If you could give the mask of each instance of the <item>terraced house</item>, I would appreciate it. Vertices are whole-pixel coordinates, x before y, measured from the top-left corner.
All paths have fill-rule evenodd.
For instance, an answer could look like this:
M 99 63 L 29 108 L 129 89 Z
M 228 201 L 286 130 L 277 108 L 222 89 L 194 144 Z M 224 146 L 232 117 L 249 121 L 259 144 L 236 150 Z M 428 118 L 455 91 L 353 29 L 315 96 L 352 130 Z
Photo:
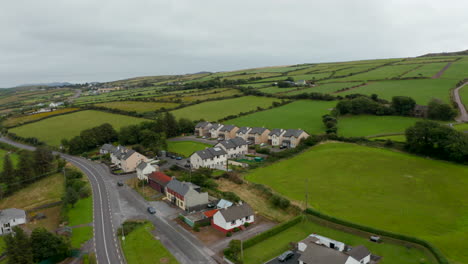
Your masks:
M 212 126 L 213 125 L 209 122 L 199 122 L 195 127 L 195 136 L 205 136 L 209 137 L 210 136 L 210 132 L 209 131 Z
M 270 132 L 270 130 L 266 128 L 260 127 L 254 127 L 249 131 L 247 135 L 247 139 L 248 143 L 256 144 L 267 143 L 268 141 L 268 136 Z
M 202 167 L 215 169 L 226 170 L 227 156 L 227 152 L 220 147 L 211 147 L 213 148 L 208 148 L 204 150 L 197 151 L 190 156 L 190 162 L 193 169 L 198 169 Z
M 236 137 L 236 133 L 239 129 L 237 126 L 233 125 L 224 125 L 219 131 L 219 138 L 225 139 L 231 139 Z
M 281 141 L 283 136 L 286 132 L 286 130 L 282 129 L 272 129 L 268 136 L 268 144 L 273 146 L 277 146 L 281 145 Z
M 238 137 L 240 137 L 244 139 L 245 140 L 247 140 L 248 136 L 248 134 L 251 129 L 250 127 L 241 127 L 237 130 L 236 135 Z
M 192 183 L 188 182 L 182 182 L 174 178 L 165 186 L 166 198 L 178 207 L 186 211 L 190 211 L 199 207 L 206 206 L 209 202 L 208 197 L 208 193 L 202 192 L 200 187 Z
M 226 151 L 227 155 L 227 158 L 237 158 L 242 157 L 246 154 L 248 153 L 248 145 L 246 141 L 242 138 L 241 137 L 237 137 L 235 138 L 221 141 L 214 147 L 218 147 L 221 148 Z
M 213 138 L 218 138 L 220 133 L 220 131 L 223 126 L 223 124 L 218 123 L 214 123 L 209 130 L 210 137 Z
M 294 148 L 299 145 L 300 141 L 309 137 L 310 135 L 303 130 L 297 129 L 289 129 L 282 135 L 281 140 L 281 145 L 290 148 Z

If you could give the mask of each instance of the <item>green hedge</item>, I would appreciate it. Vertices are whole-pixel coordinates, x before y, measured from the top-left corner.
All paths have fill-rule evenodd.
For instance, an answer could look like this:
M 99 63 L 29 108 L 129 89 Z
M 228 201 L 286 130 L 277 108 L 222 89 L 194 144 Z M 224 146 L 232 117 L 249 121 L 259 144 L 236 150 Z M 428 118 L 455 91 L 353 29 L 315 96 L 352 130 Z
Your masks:
M 356 229 L 375 234 L 388 237 L 405 241 L 413 243 L 418 244 L 428 249 L 434 256 L 437 260 L 439 264 L 448 264 L 450 263 L 440 251 L 427 241 L 414 237 L 406 235 L 395 233 L 374 228 L 354 223 L 331 216 L 327 215 L 315 210 L 309 208 L 305 210 L 307 214 L 310 214 L 325 220 Z
M 243 248 L 246 249 L 256 244 L 285 230 L 297 224 L 302 220 L 303 220 L 304 216 L 301 215 L 296 217 L 291 220 L 278 225 L 258 235 L 247 240 L 243 243 Z

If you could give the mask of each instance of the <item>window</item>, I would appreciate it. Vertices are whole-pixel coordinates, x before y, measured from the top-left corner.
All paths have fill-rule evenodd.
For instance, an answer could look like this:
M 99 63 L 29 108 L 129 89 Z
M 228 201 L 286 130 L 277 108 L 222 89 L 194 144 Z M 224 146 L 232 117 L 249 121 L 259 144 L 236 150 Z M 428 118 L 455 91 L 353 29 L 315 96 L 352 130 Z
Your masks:
M 246 216 L 245 219 L 247 222 L 249 220 L 249 216 Z
M 230 223 L 233 225 L 234 225 L 236 221 L 235 220 Z

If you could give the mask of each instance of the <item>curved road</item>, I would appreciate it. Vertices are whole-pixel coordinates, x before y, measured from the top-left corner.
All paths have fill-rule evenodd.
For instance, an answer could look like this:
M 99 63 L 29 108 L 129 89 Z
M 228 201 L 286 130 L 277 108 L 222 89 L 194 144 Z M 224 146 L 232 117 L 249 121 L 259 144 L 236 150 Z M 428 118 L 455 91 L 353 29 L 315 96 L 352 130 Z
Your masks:
M 116 182 L 115 176 L 113 177 L 104 165 L 81 158 L 61 153 L 55 153 L 60 155 L 65 159 L 70 162 L 81 170 L 87 175 L 91 184 L 93 193 L 93 213 L 94 235 L 94 246 L 98 263 L 119 264 L 125 263 L 125 260 L 120 250 L 116 235 L 116 229 L 114 224 L 119 225 L 119 221 L 113 220 L 113 208 L 120 208 L 119 201 L 123 200 L 129 203 L 138 214 L 146 216 L 155 226 L 160 240 L 163 244 L 177 259 L 181 263 L 204 263 L 215 263 L 212 257 L 214 253 L 205 247 L 187 231 L 176 224 L 159 216 L 153 215 L 150 216 L 146 211 L 148 204 L 143 198 L 130 188 L 121 188 L 109 192 L 108 189 L 112 189 Z M 6 138 L 1 137 L 0 141 L 23 149 L 34 150 L 35 148 L 30 146 L 18 143 Z M 114 213 L 117 218 L 118 214 Z
M 459 94 L 459 90 L 468 84 L 468 82 L 465 82 L 465 83 L 454 89 L 453 96 L 454 94 L 454 99 L 457 104 L 459 109 L 460 115 L 456 120 L 459 122 L 468 122 L 468 114 L 463 103 Z

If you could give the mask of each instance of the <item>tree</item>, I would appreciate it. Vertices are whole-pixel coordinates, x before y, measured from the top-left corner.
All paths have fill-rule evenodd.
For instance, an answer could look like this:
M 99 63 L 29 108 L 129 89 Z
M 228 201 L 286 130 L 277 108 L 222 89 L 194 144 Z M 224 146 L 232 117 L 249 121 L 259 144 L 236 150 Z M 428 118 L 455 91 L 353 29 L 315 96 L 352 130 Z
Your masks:
M 398 115 L 407 116 L 411 115 L 414 109 L 416 104 L 415 100 L 410 97 L 402 96 L 394 96 L 392 99 L 392 106 L 395 111 Z
M 51 151 L 43 147 L 37 147 L 35 151 L 34 152 L 34 158 L 35 170 L 37 174 L 44 174 L 52 171 L 53 165 L 54 157 Z
M 119 142 L 124 145 L 131 144 L 137 144 L 139 141 L 140 130 L 138 125 L 129 125 L 131 126 L 122 127 L 119 134 Z
M 68 188 L 67 189 L 64 198 L 65 199 L 63 199 L 66 204 L 70 204 L 72 207 L 73 208 L 76 203 L 79 199 L 79 195 L 77 191 L 74 188 L 70 187 Z
M 19 180 L 22 184 L 23 185 L 29 184 L 33 182 L 35 174 L 34 171 L 34 161 L 32 155 L 28 152 L 24 151 L 20 153 L 19 163 L 18 164 L 18 168 L 16 172 L 16 174 Z
M 179 132 L 182 133 L 192 133 L 194 129 L 194 123 L 190 120 L 186 118 L 182 118 L 180 119 L 179 120 Z
M 69 256 L 70 252 L 70 245 L 61 237 L 49 232 L 44 228 L 37 228 L 32 231 L 31 237 L 31 245 L 33 256 L 33 261 L 38 262 L 49 259 L 53 260 L 54 262 L 58 262 Z
M 13 233 L 9 234 L 5 237 L 5 251 L 8 258 L 8 264 L 33 264 L 33 257 L 30 240 L 23 230 L 16 225 L 13 229 Z
M 3 168 L 3 172 L 1 174 L 2 178 L 1 182 L 5 183 L 7 186 L 7 193 L 11 193 L 15 191 L 16 190 L 18 186 L 17 187 L 18 182 L 16 177 L 14 168 L 9 154 L 7 154 L 4 158 Z
M 449 105 L 442 102 L 438 100 L 433 100 L 429 103 L 428 108 L 428 118 L 432 119 L 439 120 L 447 121 L 452 120 L 456 117 L 457 113 L 455 109 L 454 109 Z
M 166 128 L 166 133 L 167 137 L 173 137 L 178 135 L 179 129 L 178 124 L 173 114 L 168 112 L 166 112 L 164 117 L 164 121 Z

